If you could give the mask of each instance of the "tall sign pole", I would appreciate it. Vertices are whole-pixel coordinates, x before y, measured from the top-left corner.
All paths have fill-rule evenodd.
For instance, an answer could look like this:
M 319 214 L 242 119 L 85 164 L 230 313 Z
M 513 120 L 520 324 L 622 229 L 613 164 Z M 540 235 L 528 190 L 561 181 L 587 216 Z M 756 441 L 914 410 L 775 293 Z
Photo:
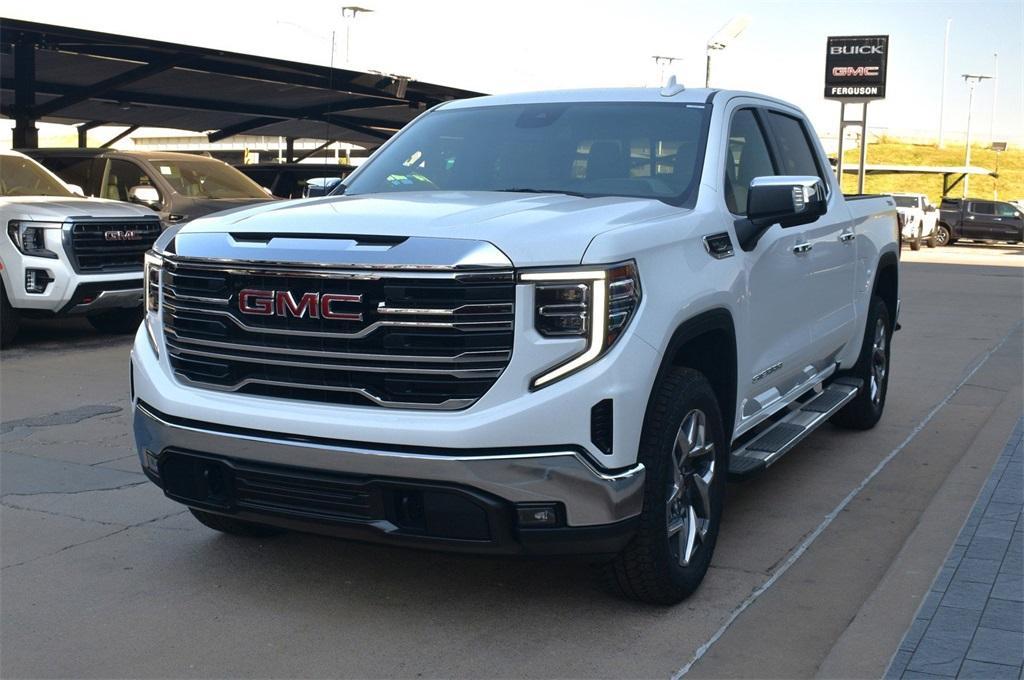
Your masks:
M 949 38 L 952 20 L 951 18 L 947 18 L 945 34 L 943 57 L 942 76 L 940 91 L 939 121 L 938 140 L 938 149 L 944 148 L 944 110 L 948 60 Z
M 885 35 L 869 36 L 850 36 L 828 37 L 827 42 L 825 84 L 824 98 L 838 100 L 840 104 L 840 118 L 838 146 L 837 171 L 841 187 L 844 161 L 843 157 L 845 129 L 850 126 L 859 126 L 861 130 L 861 143 L 858 173 L 858 193 L 864 193 L 866 156 L 867 152 L 867 110 L 869 101 L 885 99 L 889 36 Z M 846 116 L 846 107 L 851 104 L 862 104 L 862 110 L 860 120 L 849 120 Z
M 964 165 L 967 171 L 964 176 L 962 198 L 968 198 L 969 190 L 971 152 L 972 122 L 973 102 L 975 89 L 976 85 L 983 80 L 991 79 L 992 76 L 976 74 L 963 74 L 962 76 L 969 88 L 969 96 Z

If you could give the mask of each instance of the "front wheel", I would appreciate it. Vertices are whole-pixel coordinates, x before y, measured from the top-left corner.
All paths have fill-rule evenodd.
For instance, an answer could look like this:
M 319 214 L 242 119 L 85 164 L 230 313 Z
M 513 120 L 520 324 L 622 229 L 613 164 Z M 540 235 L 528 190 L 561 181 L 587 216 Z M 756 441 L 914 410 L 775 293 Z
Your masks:
M 936 245 L 941 246 L 945 246 L 952 245 L 953 242 L 949 228 L 945 225 L 940 224 L 936 226 L 935 237 Z
M 933 230 L 929 236 L 926 241 L 928 248 L 935 248 L 937 245 L 936 230 Z
M 922 234 L 919 228 L 915 235 L 910 242 L 910 247 L 912 251 L 919 251 L 921 247 L 922 239 Z
M 611 562 L 603 567 L 606 581 L 612 589 L 629 598 L 656 604 L 676 604 L 697 590 L 708 569 L 717 539 L 722 511 L 729 455 L 718 403 L 710 384 L 702 374 L 692 369 L 677 367 L 670 370 L 658 386 L 649 407 L 640 441 L 639 458 L 646 468 L 643 505 L 638 532 L 627 547 Z
M 889 376 L 892 324 L 888 309 L 884 301 L 879 296 L 873 296 L 871 300 L 865 334 L 858 360 L 853 369 L 843 374 L 860 379 L 863 383 L 856 397 L 831 418 L 831 422 L 838 426 L 850 429 L 865 430 L 873 428 L 879 420 L 883 412 L 886 399 Z
M 100 333 L 112 335 L 134 334 L 142 321 L 143 313 L 141 306 L 137 308 L 113 310 L 90 315 L 87 318 L 90 324 Z

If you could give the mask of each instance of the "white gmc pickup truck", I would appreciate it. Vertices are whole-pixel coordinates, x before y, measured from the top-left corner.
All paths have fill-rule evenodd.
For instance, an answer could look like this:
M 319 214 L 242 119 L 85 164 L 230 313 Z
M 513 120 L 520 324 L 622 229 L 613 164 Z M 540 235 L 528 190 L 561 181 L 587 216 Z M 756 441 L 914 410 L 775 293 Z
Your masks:
M 81 314 L 98 330 L 109 333 L 132 333 L 138 328 L 142 310 L 142 274 L 144 253 L 153 245 L 163 226 L 149 209 L 116 201 L 82 198 L 37 162 L 17 152 L 0 150 L 0 222 L 8 234 L 0 238 L 0 346 L 6 347 L 17 335 L 21 317 L 48 317 Z
M 825 421 L 857 430 L 875 426 L 885 406 L 891 340 L 899 306 L 897 217 L 891 197 L 844 199 L 809 123 L 798 108 L 754 93 L 669 88 L 548 92 L 447 102 L 420 116 L 346 180 L 340 195 L 261 206 L 199 219 L 164 233 L 147 258 L 147 315 L 131 351 L 134 432 L 141 463 L 149 478 L 210 528 L 254 536 L 290 529 L 429 548 L 507 554 L 577 553 L 598 556 L 609 583 L 631 598 L 671 604 L 694 592 L 708 568 L 719 531 L 726 478 L 762 471 Z

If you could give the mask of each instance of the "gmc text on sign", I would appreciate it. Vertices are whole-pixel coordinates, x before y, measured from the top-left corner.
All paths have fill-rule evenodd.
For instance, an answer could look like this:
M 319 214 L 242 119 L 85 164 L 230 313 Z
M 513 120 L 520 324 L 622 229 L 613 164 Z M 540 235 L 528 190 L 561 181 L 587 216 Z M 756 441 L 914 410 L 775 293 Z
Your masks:
M 888 36 L 858 36 L 828 37 L 827 44 L 825 82 L 825 97 L 835 99 L 881 99 L 885 97 L 887 56 L 888 52 Z

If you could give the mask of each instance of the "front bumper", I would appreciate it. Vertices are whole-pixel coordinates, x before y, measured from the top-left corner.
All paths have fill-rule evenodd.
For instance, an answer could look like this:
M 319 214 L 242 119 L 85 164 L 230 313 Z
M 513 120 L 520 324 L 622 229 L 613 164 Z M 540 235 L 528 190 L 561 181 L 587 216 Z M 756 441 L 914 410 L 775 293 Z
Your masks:
M 547 450 L 481 455 L 472 450 L 386 450 L 335 440 L 215 425 L 166 415 L 137 400 L 134 417 L 135 440 L 141 462 L 150 479 L 162 487 L 169 497 L 192 507 L 292 529 L 373 541 L 465 552 L 512 554 L 607 554 L 619 551 L 632 537 L 641 511 L 645 471 L 642 463 L 614 473 L 600 471 L 578 450 Z M 540 505 L 557 508 L 558 522 L 551 528 L 518 527 L 518 510 Z M 421 505 L 437 508 L 433 521 L 428 514 L 423 526 L 404 517 L 402 507 L 411 496 Z M 212 471 L 223 478 L 216 493 L 192 482 Z

